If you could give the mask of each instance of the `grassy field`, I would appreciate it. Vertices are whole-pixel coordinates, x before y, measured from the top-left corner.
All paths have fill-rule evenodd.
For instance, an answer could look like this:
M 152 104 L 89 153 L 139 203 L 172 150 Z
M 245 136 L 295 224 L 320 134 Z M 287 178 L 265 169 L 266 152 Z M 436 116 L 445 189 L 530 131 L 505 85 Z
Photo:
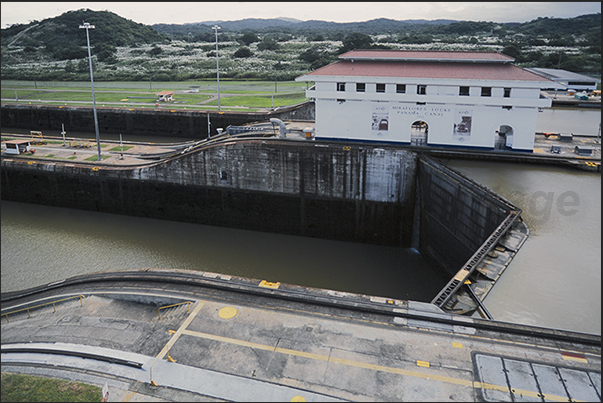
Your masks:
M 103 401 L 100 387 L 95 386 L 82 383 L 20 374 L 12 373 L 2 372 L 1 377 L 1 402 L 99 402 Z
M 217 109 L 217 81 L 192 81 L 173 83 L 117 82 L 95 83 L 95 98 L 97 106 L 155 108 L 157 101 L 156 93 L 160 91 L 174 91 L 173 102 L 161 102 L 158 106 L 173 109 Z M 305 91 L 306 85 L 300 82 L 290 81 L 278 82 L 228 80 L 220 83 L 220 104 L 221 108 L 243 109 L 251 111 L 263 108 L 279 107 L 293 105 L 306 101 Z M 19 103 L 53 105 L 92 105 L 92 93 L 89 82 L 32 82 L 3 80 L 1 93 L 2 103 Z

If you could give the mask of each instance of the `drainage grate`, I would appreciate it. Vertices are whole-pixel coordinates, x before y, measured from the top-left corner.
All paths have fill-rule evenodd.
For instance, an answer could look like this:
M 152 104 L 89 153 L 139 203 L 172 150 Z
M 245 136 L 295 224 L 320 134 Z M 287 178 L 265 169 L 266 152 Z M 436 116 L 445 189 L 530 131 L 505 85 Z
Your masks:
M 482 383 L 478 388 L 481 392 L 484 401 L 539 401 L 563 400 L 568 401 L 601 401 L 601 374 L 597 372 L 581 370 L 525 361 L 480 354 L 476 354 L 473 359 L 477 370 L 478 380 Z

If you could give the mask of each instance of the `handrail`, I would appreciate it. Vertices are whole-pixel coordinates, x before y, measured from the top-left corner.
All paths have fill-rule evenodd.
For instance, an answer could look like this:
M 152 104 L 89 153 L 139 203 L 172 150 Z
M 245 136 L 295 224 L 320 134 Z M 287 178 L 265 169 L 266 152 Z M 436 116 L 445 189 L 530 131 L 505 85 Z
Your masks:
M 9 323 L 8 315 L 23 311 L 27 311 L 28 317 L 29 320 L 30 316 L 30 309 L 38 308 L 39 307 L 52 304 L 53 306 L 53 313 L 56 313 L 56 308 L 55 303 L 64 301 L 75 298 L 79 298 L 80 304 L 83 307 L 82 300 L 85 296 L 80 294 L 80 295 L 70 297 L 41 304 L 26 308 L 23 308 L 5 313 L 1 314 L 5 316 L 6 316 L 7 323 Z
M 159 319 L 161 319 L 160 310 L 180 305 L 187 304 L 188 304 L 187 311 L 188 309 L 188 313 L 190 313 L 190 306 L 193 305 L 193 302 L 189 301 L 185 301 L 179 303 L 161 307 L 158 308 L 158 313 Z
M 484 259 L 486 255 L 496 244 L 500 239 L 509 229 L 521 213 L 520 209 L 510 210 L 507 216 L 495 230 L 472 256 L 448 283 L 434 298 L 431 303 L 441 308 L 446 304 L 461 287 L 467 279 L 473 272 L 479 263 Z

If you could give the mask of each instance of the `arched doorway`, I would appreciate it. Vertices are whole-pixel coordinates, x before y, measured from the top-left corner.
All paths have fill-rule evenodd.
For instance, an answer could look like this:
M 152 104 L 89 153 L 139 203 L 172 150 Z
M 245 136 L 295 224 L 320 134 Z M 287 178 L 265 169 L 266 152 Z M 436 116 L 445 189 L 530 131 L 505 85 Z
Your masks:
M 513 139 L 513 128 L 507 125 L 502 125 L 494 132 L 496 133 L 495 137 L 494 148 L 497 150 L 502 150 L 507 149 L 512 147 Z
M 411 130 L 410 145 L 427 145 L 428 141 L 428 124 L 423 121 L 416 121 L 411 124 Z

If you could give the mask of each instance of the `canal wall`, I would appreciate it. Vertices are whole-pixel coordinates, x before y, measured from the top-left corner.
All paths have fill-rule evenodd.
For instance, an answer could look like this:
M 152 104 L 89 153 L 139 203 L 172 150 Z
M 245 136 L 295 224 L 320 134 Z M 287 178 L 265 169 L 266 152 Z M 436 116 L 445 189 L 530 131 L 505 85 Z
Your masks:
M 417 155 L 411 151 L 365 147 L 325 146 L 312 142 L 265 140 L 239 140 L 219 144 L 143 167 L 122 168 L 37 161 L 30 164 L 23 160 L 2 158 L 2 198 L 8 200 L 213 225 L 296 235 L 396 246 L 410 246 L 413 213 Z
M 497 194 L 431 158 L 421 157 L 418 162 L 417 198 L 419 205 L 416 221 L 418 225 L 418 249 L 424 258 L 433 265 L 444 269 L 449 275 L 454 276 L 458 271 L 474 254 L 505 219 L 515 207 L 508 201 Z
M 407 149 L 390 146 L 348 145 L 268 138 L 264 139 L 238 139 L 217 143 L 148 165 L 135 167 L 97 166 L 89 164 L 44 161 L 18 158 L 2 158 L 2 199 L 7 200 L 243 229 L 400 247 L 416 247 L 426 260 L 452 274 L 456 272 L 499 224 L 510 208 L 492 193 L 432 159 Z
M 154 109 L 97 107 L 97 115 L 100 134 L 114 134 L 189 138 L 204 139 L 208 137 L 208 113 L 209 117 L 211 135 L 217 134 L 217 128 L 225 128 L 230 125 L 239 125 L 276 118 L 283 120 L 315 120 L 314 102 L 309 101 L 294 106 L 277 108 L 273 110 L 254 112 L 228 111 L 199 111 L 179 109 L 171 109 L 169 105 L 162 105 Z M 61 131 L 63 126 L 67 132 L 95 132 L 93 108 L 81 106 L 66 106 L 3 104 L 0 109 L 2 127 L 6 127 L 40 131 L 48 130 Z

